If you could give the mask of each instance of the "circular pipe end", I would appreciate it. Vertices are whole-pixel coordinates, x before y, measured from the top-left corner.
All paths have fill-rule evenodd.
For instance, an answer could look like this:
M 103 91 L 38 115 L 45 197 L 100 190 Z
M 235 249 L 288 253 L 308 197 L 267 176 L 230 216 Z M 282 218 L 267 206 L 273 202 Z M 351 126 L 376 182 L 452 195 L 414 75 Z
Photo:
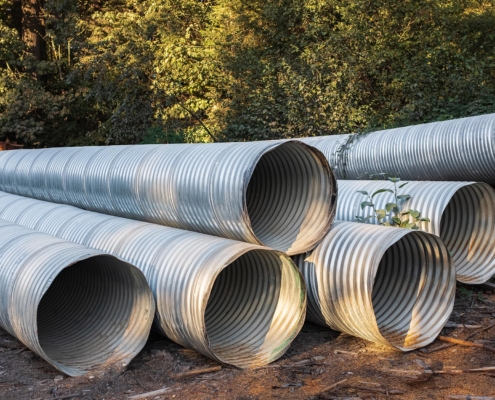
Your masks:
M 425 346 L 435 340 L 449 317 L 453 307 L 455 291 L 455 270 L 450 256 L 446 248 L 439 238 L 433 235 L 421 232 L 410 232 L 389 247 L 382 256 L 377 269 L 372 290 L 372 303 L 377 325 L 381 336 L 391 345 L 404 351 L 408 351 Z
M 290 344 L 302 327 L 305 318 L 306 300 L 306 290 L 303 279 L 297 268 L 288 257 L 280 253 L 268 250 L 250 250 L 236 259 L 222 270 L 215 280 L 208 301 L 205 314 L 206 332 L 211 352 L 218 361 L 241 368 L 254 368 L 268 364 L 283 355 Z
M 329 230 L 335 214 L 337 191 L 336 182 L 327 160 L 319 150 L 300 142 L 294 141 L 289 141 L 281 144 L 264 153 L 258 161 L 250 179 L 246 193 L 246 208 L 251 228 L 258 240 L 262 244 L 290 255 L 306 252 L 313 248 Z
M 495 273 L 495 226 L 495 190 L 485 183 L 472 183 L 458 189 L 450 200 L 441 217 L 440 230 L 440 236 L 451 253 L 457 270 L 457 280 L 464 283 L 475 284 L 482 284 L 491 278 Z
M 112 256 L 101 255 L 91 257 L 68 266 L 59 273 L 41 299 L 37 311 L 37 328 L 39 344 L 46 359 L 59 370 L 71 376 L 81 375 L 92 369 L 118 364 L 126 365 L 145 345 L 154 316 L 154 301 L 148 285 L 142 273 L 133 266 Z

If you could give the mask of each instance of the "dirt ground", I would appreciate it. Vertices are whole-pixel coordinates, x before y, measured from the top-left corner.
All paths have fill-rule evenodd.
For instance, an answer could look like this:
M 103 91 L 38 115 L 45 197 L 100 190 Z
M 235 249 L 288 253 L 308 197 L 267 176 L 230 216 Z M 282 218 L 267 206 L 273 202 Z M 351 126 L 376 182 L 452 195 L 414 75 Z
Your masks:
M 405 353 L 307 323 L 284 357 L 268 367 L 255 370 L 241 370 L 225 367 L 215 372 L 181 380 L 174 380 L 170 376 L 182 372 L 216 366 L 217 363 L 161 337 L 152 334 L 146 346 L 124 372 L 95 372 L 76 379 L 64 376 L 6 333 L 0 329 L 0 399 L 123 399 L 164 388 L 170 389 L 163 395 L 147 397 L 151 399 L 230 399 L 245 400 L 252 399 L 447 399 L 449 395 L 495 396 L 495 371 L 452 374 L 438 374 L 427 371 L 461 370 L 495 366 L 495 353 L 482 348 L 455 345 L 428 353 L 432 349 L 449 344 L 437 340 L 425 349 Z M 460 324 L 479 326 L 474 328 L 444 328 L 442 335 L 465 340 L 471 334 L 470 341 L 480 341 L 495 348 L 495 294 L 461 286 L 457 290 L 456 304 L 450 321 Z M 344 380 L 337 388 L 322 391 L 329 386 Z

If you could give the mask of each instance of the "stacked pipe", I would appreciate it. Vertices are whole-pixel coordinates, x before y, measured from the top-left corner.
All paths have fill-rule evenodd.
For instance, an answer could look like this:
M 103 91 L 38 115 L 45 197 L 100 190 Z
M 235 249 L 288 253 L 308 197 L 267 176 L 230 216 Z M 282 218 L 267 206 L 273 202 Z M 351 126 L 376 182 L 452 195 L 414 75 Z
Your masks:
M 478 284 L 485 282 L 495 274 L 495 239 L 493 235 L 495 224 L 495 192 L 489 185 L 495 185 L 495 114 L 407 127 L 357 135 L 341 135 L 300 139 L 322 151 L 331 165 L 337 177 L 354 181 L 338 180 L 339 200 L 335 220 L 354 221 L 358 218 L 371 224 L 380 224 L 371 209 L 360 205 L 369 199 L 363 192 L 373 196 L 374 209 L 385 209 L 387 203 L 396 203 L 395 194 L 380 189 L 395 190 L 394 183 L 387 181 L 369 181 L 355 180 L 365 176 L 385 174 L 407 180 L 422 180 L 409 183 L 404 192 L 412 196 L 399 204 L 401 210 L 416 209 L 431 221 L 419 223 L 420 229 L 442 238 L 452 257 L 458 280 L 465 283 Z M 362 284 L 346 284 L 346 266 L 354 265 L 353 271 L 360 271 L 360 259 L 366 259 L 367 251 L 363 250 L 363 243 L 355 239 L 353 243 L 341 233 L 334 233 L 337 226 L 344 232 L 343 222 L 336 222 L 329 235 L 310 253 L 295 258 L 308 282 L 308 318 L 314 321 L 359 336 L 389 343 L 407 350 L 408 336 L 399 337 L 399 343 L 390 343 L 388 324 L 398 322 L 388 317 L 387 323 L 381 326 L 380 318 L 393 314 L 393 307 L 385 313 L 376 309 L 378 329 L 356 324 L 356 309 L 363 313 L 360 318 L 364 320 L 363 303 L 368 309 L 368 321 L 373 320 L 369 303 L 375 308 L 375 298 L 379 297 L 373 286 L 372 299 L 362 294 Z M 390 256 L 386 260 L 404 261 L 399 257 L 402 253 L 417 256 L 421 251 L 410 252 L 405 246 L 394 257 Z M 416 344 L 430 342 L 434 335 L 427 340 L 412 341 Z M 383 288 L 379 275 L 376 281 L 379 288 Z M 440 324 L 430 331 L 435 334 L 439 331 Z M 387 304 L 401 303 L 399 297 Z M 348 258 L 351 248 L 356 258 Z M 358 231 L 365 229 L 360 224 L 354 228 Z M 332 283 L 331 278 L 340 280 L 340 284 Z M 351 231 L 352 223 L 348 222 L 347 230 Z M 381 236 L 374 232 L 375 241 Z M 397 234 L 403 229 L 393 229 Z M 443 315 L 448 316 L 448 306 Z M 347 252 L 340 248 L 348 246 Z M 404 338 L 404 345 L 399 344 Z
M 301 143 L 268 142 L 260 143 L 160 146 L 126 146 L 33 150 L 13 152 L 0 156 L 0 182 L 5 190 L 53 202 L 73 204 L 87 209 L 170 226 L 164 227 L 86 211 L 66 206 L 44 203 L 42 208 L 32 213 L 20 206 L 22 202 L 14 200 L 11 207 L 2 208 L 4 217 L 46 233 L 108 252 L 136 264 L 145 273 L 157 301 L 156 323 L 160 331 L 177 342 L 224 363 L 244 368 L 264 365 L 282 355 L 301 327 L 305 315 L 306 289 L 300 273 L 290 258 L 277 250 L 292 254 L 312 249 L 330 228 L 335 212 L 336 184 L 327 162 L 319 151 Z M 247 243 L 175 229 L 180 228 L 243 241 Z M 270 245 L 273 250 L 259 244 Z
M 334 167 L 334 171 L 338 179 L 360 179 L 371 174 L 387 173 L 405 180 L 436 181 L 476 181 L 495 185 L 495 113 L 478 116 L 385 130 L 362 135 L 340 135 L 300 139 L 321 150 Z
M 154 304 L 151 292 L 143 274 L 133 266 L 105 253 L 47 235 L 0 219 L 0 326 L 18 339 L 35 353 L 59 370 L 71 376 L 82 375 L 90 369 L 126 365 L 144 346 L 153 320 Z
M 457 270 L 457 279 L 461 282 L 473 284 L 481 284 L 491 278 L 495 273 L 495 238 L 493 234 L 495 230 L 495 190 L 485 183 L 467 182 L 410 182 L 402 189 L 412 197 L 400 205 L 404 209 L 420 210 L 422 215 L 429 218 L 431 222 L 421 222 L 419 226 L 421 230 L 437 235 L 444 241 L 452 256 Z M 368 208 L 362 208 L 361 203 L 367 199 L 360 191 L 366 191 L 371 195 L 381 189 L 394 190 L 394 184 L 389 181 L 350 181 L 338 180 L 339 198 L 336 219 L 346 221 L 355 221 L 356 217 L 367 217 L 374 212 Z M 385 209 L 387 203 L 395 203 L 394 193 L 388 192 L 382 192 L 372 198 L 376 209 Z M 378 224 L 378 220 L 374 216 L 366 222 Z
M 194 349 L 202 354 L 223 363 L 243 368 L 260 366 L 273 361 L 283 354 L 302 326 L 304 320 L 306 303 L 306 289 L 302 277 L 290 258 L 279 252 L 260 246 L 92 212 L 65 205 L 50 203 L 9 194 L 0 193 L 0 218 L 73 242 L 103 251 L 132 263 L 142 270 L 150 285 L 156 300 L 156 326 L 160 332 L 181 345 Z
M 0 189 L 9 192 L 0 194 L 0 218 L 73 242 L 112 254 L 136 265 L 146 276 L 157 302 L 156 324 L 161 332 L 175 341 L 223 363 L 244 368 L 265 365 L 282 355 L 300 329 L 305 314 L 306 290 L 298 269 L 286 255 L 293 255 L 309 282 L 309 319 L 367 339 L 409 350 L 429 343 L 441 329 L 452 307 L 455 276 L 450 255 L 439 239 L 426 233 L 349 223 L 337 223 L 327 235 L 335 214 L 337 187 L 327 160 L 319 151 L 298 141 L 270 142 L 178 145 L 124 146 L 31 150 L 0 154 Z M 337 279 L 327 278 L 336 272 L 342 276 Z M 412 280 L 415 291 L 406 285 Z M 330 255 L 339 252 L 337 261 Z M 439 313 L 432 318 L 432 308 Z M 383 238 L 377 245 L 376 236 Z M 404 253 L 416 256 L 404 258 Z

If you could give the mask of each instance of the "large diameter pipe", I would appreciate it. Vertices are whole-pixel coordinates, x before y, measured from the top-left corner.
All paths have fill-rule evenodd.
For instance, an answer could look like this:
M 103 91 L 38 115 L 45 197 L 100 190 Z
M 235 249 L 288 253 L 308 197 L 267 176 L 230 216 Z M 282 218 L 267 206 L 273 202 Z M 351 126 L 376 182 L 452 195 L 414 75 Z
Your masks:
M 438 237 L 424 232 L 357 223 L 336 221 L 324 239 L 313 251 L 303 255 L 294 256 L 295 261 L 306 279 L 308 288 L 308 320 L 371 341 L 395 347 L 404 351 L 412 350 L 429 344 L 435 339 L 448 319 L 453 308 L 455 293 L 455 269 L 446 247 Z
M 267 246 L 293 255 L 313 248 L 329 229 L 333 220 L 336 196 L 336 183 L 325 157 L 317 150 L 299 142 L 270 141 L 268 142 L 123 146 L 64 148 L 13 151 L 0 153 L 0 190 L 20 195 L 58 203 L 68 204 L 94 211 L 213 235 Z
M 342 135 L 308 138 L 301 140 L 321 150 L 334 167 L 334 172 L 338 179 L 361 179 L 372 174 L 387 173 L 407 180 L 440 181 L 478 181 L 495 185 L 495 113 L 478 116 L 378 131 L 362 135 Z
M 421 230 L 440 236 L 452 255 L 457 272 L 457 279 L 462 282 L 472 284 L 480 284 L 490 279 L 495 273 L 495 190 L 485 183 L 467 182 L 410 182 L 398 192 L 410 194 L 411 198 L 400 205 L 403 210 L 413 209 L 420 211 L 421 215 L 429 218 L 431 222 L 425 222 L 418 224 Z M 356 221 L 356 216 L 365 217 L 373 215 L 373 211 L 370 207 L 362 208 L 361 203 L 369 199 L 357 190 L 366 191 L 371 195 L 381 188 L 393 190 L 395 185 L 389 181 L 350 181 L 338 180 L 339 199 L 337 213 L 337 220 Z M 376 209 L 385 209 L 386 203 L 395 203 L 394 193 L 384 192 L 376 195 L 373 199 Z M 366 222 L 379 224 L 376 218 L 371 218 Z
M 144 276 L 137 268 L 108 254 L 38 232 L 0 219 L 0 326 L 57 369 L 71 376 L 78 376 L 96 368 L 126 365 L 145 345 L 153 319 L 155 307 L 152 294 Z
M 274 361 L 284 353 L 301 328 L 305 318 L 306 302 L 306 286 L 299 271 L 290 258 L 283 254 L 260 246 L 92 212 L 65 205 L 50 203 L 0 192 L 0 218 L 73 242 L 110 253 L 135 265 L 143 271 L 155 296 L 157 306 L 155 319 L 157 328 L 172 340 L 222 363 L 244 368 L 258 367 Z

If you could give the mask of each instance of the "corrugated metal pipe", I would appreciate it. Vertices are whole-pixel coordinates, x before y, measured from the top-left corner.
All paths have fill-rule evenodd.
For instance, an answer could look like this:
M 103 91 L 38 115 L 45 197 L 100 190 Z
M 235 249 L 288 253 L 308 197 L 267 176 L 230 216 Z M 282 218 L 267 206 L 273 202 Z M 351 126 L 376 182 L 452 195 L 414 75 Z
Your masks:
M 325 157 L 317 150 L 299 142 L 269 141 L 265 142 L 88 147 L 9 151 L 0 154 L 0 190 L 20 195 L 58 203 L 68 204 L 102 213 L 140 220 L 266 246 L 292 255 L 310 250 L 329 230 L 335 212 L 336 183 Z
M 371 174 L 387 173 L 407 180 L 460 181 L 478 181 L 495 185 L 495 113 L 478 116 L 385 130 L 365 134 L 328 136 L 302 139 L 302 141 L 316 147 L 322 151 L 330 162 L 338 179 L 365 179 Z
M 480 284 L 491 278 L 495 273 L 495 190 L 485 183 L 467 182 L 417 182 L 410 182 L 397 193 L 409 194 L 411 198 L 398 205 L 404 210 L 411 209 L 420 211 L 421 215 L 429 218 L 432 222 L 423 222 L 419 224 L 420 229 L 438 236 L 443 240 L 452 255 L 457 272 L 457 280 L 465 283 Z M 356 221 L 356 216 L 365 217 L 373 215 L 373 210 L 369 207 L 361 209 L 361 203 L 369 199 L 357 190 L 368 192 L 370 196 L 381 188 L 394 190 L 394 184 L 389 181 L 350 181 L 338 180 L 339 199 L 336 216 L 337 220 Z M 385 209 L 386 203 L 395 203 L 394 193 L 384 192 L 372 197 L 376 209 Z M 371 218 L 366 222 L 378 224 L 377 218 Z
M 110 255 L 11 223 L 0 219 L 0 326 L 18 339 L 35 353 L 59 370 L 71 376 L 81 375 L 92 369 L 113 366 L 124 366 L 144 347 L 152 324 L 155 307 L 152 294 L 144 276 L 137 268 Z
M 453 308 L 455 292 L 455 269 L 446 247 L 437 236 L 419 231 L 357 223 L 337 221 L 324 239 L 313 251 L 303 255 L 294 256 L 295 261 L 306 279 L 308 288 L 308 320 L 371 341 L 392 346 L 406 352 L 429 344 L 435 339 L 448 319 Z
M 306 286 L 299 271 L 290 258 L 282 253 L 256 245 L 92 212 L 65 205 L 50 203 L 0 192 L 0 218 L 73 242 L 110 253 L 137 266 L 145 274 L 156 300 L 156 325 L 160 331 L 174 341 L 220 362 L 242 368 L 258 367 L 274 361 L 284 353 L 301 328 L 304 321 L 306 308 Z

